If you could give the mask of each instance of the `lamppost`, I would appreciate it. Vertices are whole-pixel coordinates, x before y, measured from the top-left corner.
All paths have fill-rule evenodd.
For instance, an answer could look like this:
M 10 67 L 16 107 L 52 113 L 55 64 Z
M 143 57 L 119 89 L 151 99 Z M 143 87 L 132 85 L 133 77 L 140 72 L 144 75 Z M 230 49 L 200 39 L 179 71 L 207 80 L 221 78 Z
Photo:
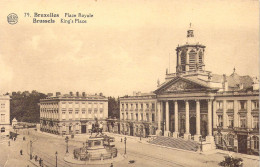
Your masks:
M 202 136 L 200 136 L 199 139 L 201 143 L 200 150 L 202 153 L 202 143 L 203 139 L 202 141 Z
M 125 144 L 125 155 L 126 153 L 126 142 L 127 138 L 125 136 L 124 140 Z
M 57 164 L 57 158 L 58 154 L 57 150 L 55 154 L 56 158 L 56 167 L 58 167 Z
M 69 138 L 70 137 L 66 136 L 65 140 L 66 144 L 67 142 L 66 153 L 69 153 L 68 148 L 68 144 Z
M 32 160 L 32 141 L 30 141 L 30 160 Z

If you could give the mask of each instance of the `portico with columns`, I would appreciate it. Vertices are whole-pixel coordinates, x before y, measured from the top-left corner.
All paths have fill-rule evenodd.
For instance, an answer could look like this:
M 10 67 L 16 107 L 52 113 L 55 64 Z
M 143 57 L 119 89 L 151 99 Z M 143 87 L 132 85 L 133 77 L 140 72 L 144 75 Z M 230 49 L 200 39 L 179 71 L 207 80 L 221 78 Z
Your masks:
M 213 138 L 212 127 L 212 113 L 213 112 L 212 108 L 214 96 L 208 93 L 203 96 L 195 96 L 199 93 L 195 93 L 193 97 L 192 94 L 189 94 L 189 97 L 181 97 L 181 94 L 175 94 L 175 93 L 164 95 L 166 94 L 162 92 L 158 92 L 157 96 L 158 104 L 158 119 L 158 130 L 160 130 L 164 136 L 171 136 L 175 138 L 182 137 L 185 139 L 193 139 L 196 141 L 200 141 L 200 136 L 207 141 L 212 142 Z

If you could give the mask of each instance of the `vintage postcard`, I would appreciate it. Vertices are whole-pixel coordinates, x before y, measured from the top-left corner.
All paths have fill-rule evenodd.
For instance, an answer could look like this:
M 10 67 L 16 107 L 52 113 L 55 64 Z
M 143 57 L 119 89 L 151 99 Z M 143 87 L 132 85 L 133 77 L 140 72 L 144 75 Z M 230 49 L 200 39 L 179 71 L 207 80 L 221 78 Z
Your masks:
M 0 167 L 132 167 L 216 167 L 220 166 L 231 167 L 259 167 L 259 2 L 255 0 L 163 0 L 159 1 L 153 0 L 80 0 L 76 1 L 66 0 L 1 0 L 0 6 Z

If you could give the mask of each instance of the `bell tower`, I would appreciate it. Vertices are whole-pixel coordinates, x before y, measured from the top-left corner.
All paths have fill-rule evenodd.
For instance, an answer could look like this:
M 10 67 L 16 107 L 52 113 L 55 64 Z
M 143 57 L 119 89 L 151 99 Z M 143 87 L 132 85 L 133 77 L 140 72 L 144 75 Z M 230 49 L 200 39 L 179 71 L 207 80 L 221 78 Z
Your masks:
M 186 73 L 190 71 L 203 71 L 205 70 L 204 57 L 205 46 L 195 41 L 194 31 L 190 23 L 189 29 L 187 31 L 187 40 L 186 44 L 179 46 L 176 48 L 177 59 L 176 72 L 180 74 L 181 73 Z

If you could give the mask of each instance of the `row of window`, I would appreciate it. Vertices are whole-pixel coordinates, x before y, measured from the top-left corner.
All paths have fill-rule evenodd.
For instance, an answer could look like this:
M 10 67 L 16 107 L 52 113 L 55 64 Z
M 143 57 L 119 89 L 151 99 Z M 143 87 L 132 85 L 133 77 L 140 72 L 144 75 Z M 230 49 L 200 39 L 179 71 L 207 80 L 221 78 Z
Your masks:
M 239 100 L 238 103 L 238 110 L 246 110 L 247 108 L 247 101 L 243 100 Z M 259 101 L 251 101 L 251 109 L 254 110 L 258 110 L 259 108 Z M 226 102 L 227 106 L 228 111 L 229 110 L 233 110 L 234 108 L 234 101 L 228 101 Z M 217 106 L 217 110 L 223 110 L 223 101 L 218 101 L 216 102 Z
M 245 115 L 240 115 L 239 118 L 239 125 L 237 125 L 241 128 L 246 128 L 247 126 L 247 119 Z M 259 117 L 257 116 L 253 116 L 252 119 L 252 128 L 255 129 L 259 129 Z M 228 125 L 226 126 L 233 128 L 234 126 L 234 119 L 233 115 L 228 115 L 227 120 L 228 118 Z M 218 115 L 217 120 L 217 124 L 219 127 L 223 127 L 223 115 Z
M 1 107 L 2 109 L 5 108 L 5 103 L 1 103 Z
M 58 112 L 58 109 L 52 109 L 54 110 L 50 109 L 42 109 L 39 111 L 44 112 L 48 112 L 53 113 Z M 103 108 L 98 108 L 100 109 L 96 108 L 88 108 L 88 111 L 92 111 L 92 110 L 96 111 L 100 110 L 98 111 L 103 111 Z M 62 111 L 73 111 L 73 109 L 74 108 L 67 108 L 69 109 L 63 108 Z M 79 108 L 75 108 L 74 110 L 76 111 L 80 111 L 80 109 Z M 81 111 L 86 111 L 86 108 L 81 108 Z
M 150 117 L 148 113 L 146 113 L 145 118 L 145 120 L 144 119 L 144 114 L 142 113 L 140 114 L 140 118 L 137 116 L 139 116 L 136 112 L 135 116 L 132 112 L 131 114 L 125 113 L 127 114 L 122 113 L 122 115 L 121 119 L 123 120 L 127 119 L 125 120 L 141 121 L 147 121 L 149 122 L 150 121 Z M 155 120 L 155 114 L 150 115 L 152 116 L 151 121 L 154 122 Z
M 5 122 L 5 114 L 1 114 L 1 122 Z
M 99 115 L 99 118 L 103 118 L 103 114 L 101 111 L 98 115 L 96 112 L 92 115 L 92 114 L 91 112 L 87 114 L 84 112 L 83 111 L 80 117 L 79 112 L 76 112 L 74 116 L 75 119 L 86 118 L 95 118 L 96 116 L 96 119 Z M 69 112 L 69 114 L 67 118 L 70 120 L 74 119 L 73 118 L 72 112 Z M 62 120 L 66 120 L 66 113 L 64 112 L 62 112 Z
M 81 106 L 83 108 L 84 108 L 87 106 L 85 105 L 86 103 L 88 108 L 92 108 L 92 105 L 95 109 L 96 108 L 99 106 L 99 108 L 103 108 L 103 104 L 105 103 L 96 103 L 88 102 L 90 103 L 82 102 L 61 102 L 61 107 L 64 108 L 68 108 L 66 107 L 73 108 L 79 108 Z M 41 108 L 58 108 L 58 103 L 42 103 L 41 106 Z
M 132 104 L 124 103 L 126 104 L 122 103 L 121 105 L 121 109 L 135 109 L 133 108 L 138 109 L 139 109 L 139 107 L 138 103 L 133 103 L 135 104 L 131 103 Z M 148 108 L 155 109 L 155 103 L 151 103 L 151 105 L 150 107 L 150 103 L 140 103 L 140 109 L 143 109 L 144 107 L 145 106 L 148 110 Z
M 229 146 L 234 147 L 234 142 L 235 136 L 231 134 L 227 135 L 225 137 L 221 135 L 216 135 L 216 144 L 219 145 L 224 145 L 224 141 L 226 143 L 225 145 Z M 253 136 L 250 141 L 251 143 L 251 149 L 254 149 L 259 150 L 259 137 L 255 136 Z

